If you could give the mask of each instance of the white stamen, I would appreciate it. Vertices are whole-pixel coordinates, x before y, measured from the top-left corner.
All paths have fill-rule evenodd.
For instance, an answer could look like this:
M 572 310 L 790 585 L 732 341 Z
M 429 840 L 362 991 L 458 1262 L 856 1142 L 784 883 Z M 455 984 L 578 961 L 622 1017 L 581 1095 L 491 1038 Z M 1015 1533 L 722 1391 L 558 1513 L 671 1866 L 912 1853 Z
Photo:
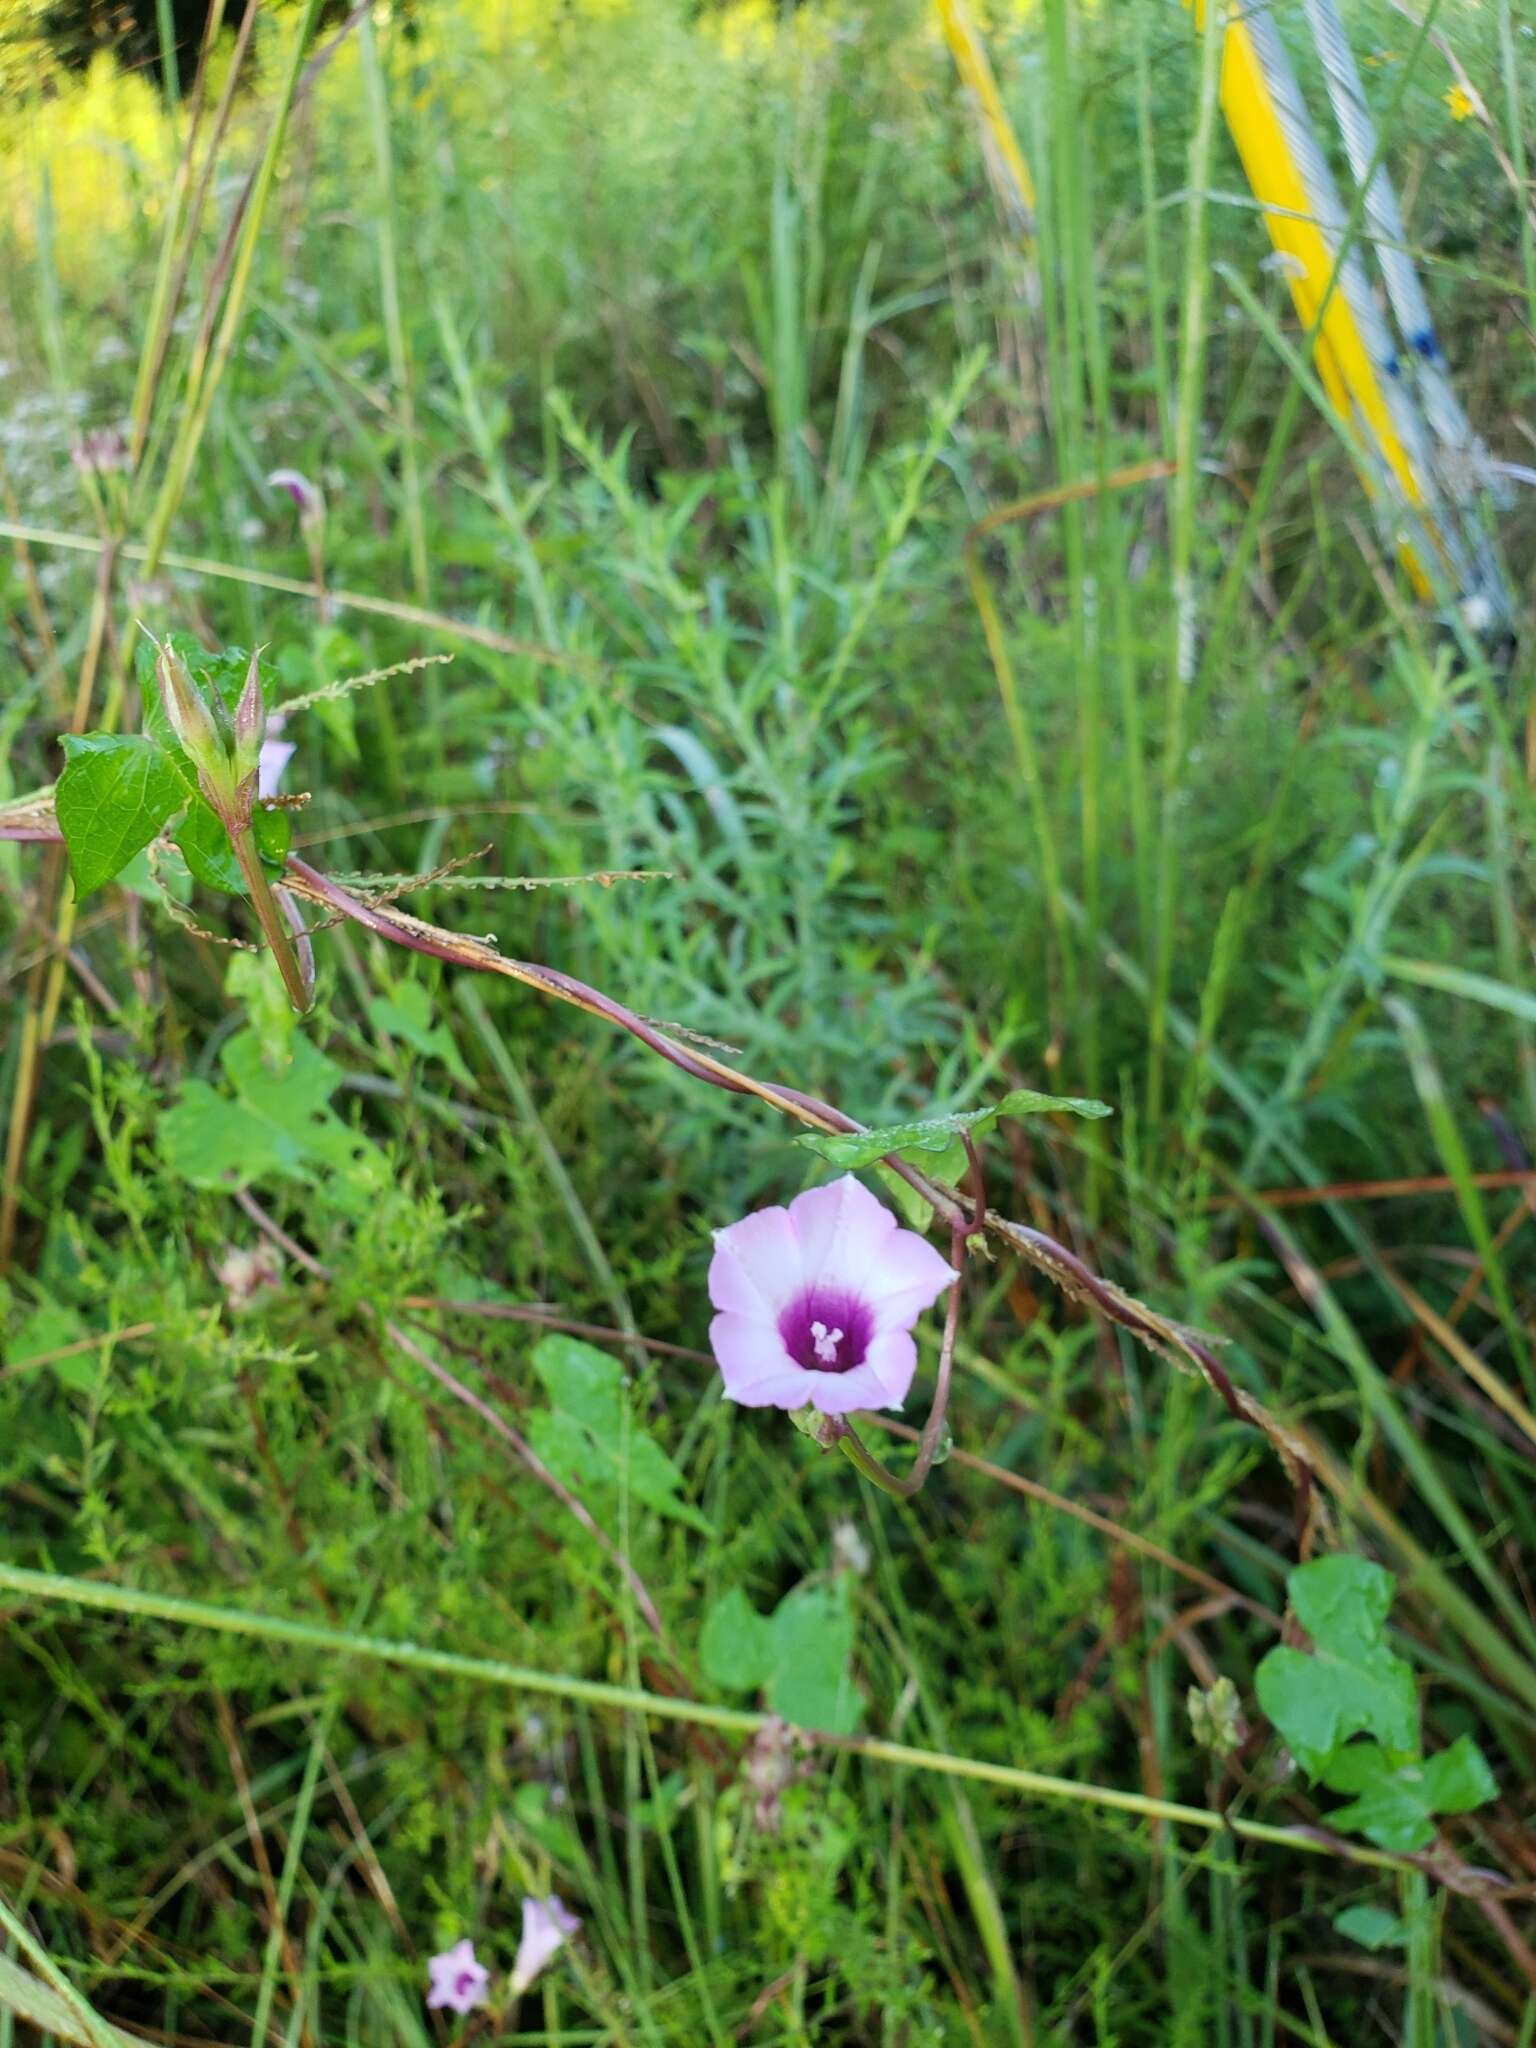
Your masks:
M 845 1334 L 841 1328 L 829 1330 L 822 1321 L 813 1321 L 811 1325 L 814 1352 L 818 1360 L 825 1364 L 837 1363 L 838 1347 Z

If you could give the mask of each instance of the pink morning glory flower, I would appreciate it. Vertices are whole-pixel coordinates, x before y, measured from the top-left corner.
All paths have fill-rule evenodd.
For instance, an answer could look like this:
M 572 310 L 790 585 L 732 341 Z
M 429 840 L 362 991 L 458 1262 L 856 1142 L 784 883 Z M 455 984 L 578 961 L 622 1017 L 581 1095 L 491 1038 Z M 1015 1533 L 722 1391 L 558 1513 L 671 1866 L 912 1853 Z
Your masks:
M 459 2014 L 466 2014 L 484 2003 L 490 1972 L 476 1960 L 472 1942 L 466 1937 L 449 1950 L 428 1959 L 430 1987 L 426 2002 L 428 2009 L 447 2008 Z
M 716 1311 L 709 1337 L 730 1398 L 746 1406 L 810 1407 L 830 1415 L 901 1405 L 916 1371 L 913 1324 L 957 1278 L 954 1268 L 922 1236 L 899 1227 L 896 1216 L 850 1174 L 838 1181 L 806 1191 L 785 1207 L 767 1207 L 716 1233 L 708 1290 Z
M 522 1932 L 509 1986 L 515 1998 L 526 1991 L 553 1956 L 580 1927 L 580 1918 L 568 1909 L 556 1895 L 541 1899 L 526 1896 L 522 1903 Z

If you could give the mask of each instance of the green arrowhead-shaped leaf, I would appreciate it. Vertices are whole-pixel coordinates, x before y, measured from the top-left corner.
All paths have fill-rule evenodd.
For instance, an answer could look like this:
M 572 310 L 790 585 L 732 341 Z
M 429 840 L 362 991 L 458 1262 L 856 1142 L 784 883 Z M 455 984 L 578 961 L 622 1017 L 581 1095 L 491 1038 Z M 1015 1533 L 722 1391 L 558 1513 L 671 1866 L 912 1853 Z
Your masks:
M 632 1499 L 708 1534 L 709 1521 L 681 1496 L 684 1482 L 682 1472 L 635 1418 L 624 1411 L 628 1396 L 621 1367 L 613 1357 L 573 1338 L 557 1334 L 541 1340 L 531 1356 L 534 1368 L 550 1394 L 552 1407 L 531 1417 L 527 1431 L 536 1451 L 560 1478 L 578 1489 L 591 1488 L 612 1495 L 625 1485 Z
M 1326 1557 L 1291 1570 L 1286 1581 L 1291 1604 L 1303 1627 L 1319 1646 L 1344 1653 L 1354 1644 L 1381 1642 L 1395 1592 L 1395 1582 L 1390 1571 L 1364 1558 L 1342 1554 Z
M 1426 1795 L 1434 1811 L 1441 1814 L 1455 1814 L 1473 1810 L 1497 1797 L 1498 1787 L 1493 1774 L 1479 1747 L 1470 1736 L 1464 1735 L 1428 1760 L 1423 1767 Z
M 175 1105 L 161 1116 L 158 1129 L 158 1147 L 169 1169 L 197 1187 L 243 1186 L 275 1174 L 290 1175 L 303 1171 L 303 1150 L 292 1138 L 264 1120 L 243 1103 L 222 1095 L 202 1080 L 186 1080 Z
M 1335 1917 L 1333 1924 L 1335 1932 L 1373 1951 L 1394 1947 L 1405 1946 L 1408 1938 L 1406 1925 L 1398 1915 L 1378 1906 L 1363 1903 L 1345 1909 Z
M 796 1141 L 844 1170 L 855 1171 L 890 1155 L 927 1160 L 928 1164 L 955 1144 L 962 1133 L 980 1137 L 1002 1117 L 1064 1112 L 1095 1119 L 1112 1115 L 1110 1106 L 1098 1100 L 1051 1096 L 1027 1089 L 1016 1089 L 988 1108 L 895 1124 L 860 1133 L 809 1133 Z
M 725 1691 L 765 1690 L 770 1711 L 799 1726 L 843 1735 L 855 1731 L 864 1705 L 849 1674 L 855 1638 L 855 1619 L 845 1578 L 829 1584 L 802 1584 L 785 1595 L 770 1618 L 758 1613 L 739 1587 L 728 1592 L 709 1609 L 700 1640 L 701 1664 L 712 1682 Z
M 186 790 L 171 764 L 153 742 L 141 736 L 92 734 L 66 736 L 62 743 L 67 760 L 55 793 L 56 815 L 65 840 L 77 896 L 83 898 L 112 879 L 155 837 L 170 815 L 186 800 Z
M 784 1597 L 771 1620 L 773 1668 L 767 1687 L 769 1709 L 789 1722 L 835 1734 L 852 1734 L 862 1713 L 862 1702 L 849 1672 L 855 1638 L 855 1620 L 844 1578 L 829 1586 L 799 1586 Z
M 1498 1787 L 1475 1741 L 1465 1735 L 1430 1760 L 1391 1758 L 1374 1741 L 1348 1744 L 1331 1759 L 1321 1779 L 1332 1790 L 1356 1794 L 1352 1802 L 1328 1816 L 1333 1826 L 1362 1834 L 1383 1848 L 1403 1854 L 1426 1848 L 1435 1837 L 1434 1815 L 1469 1811 L 1496 1796 Z
M 199 1186 L 243 1186 L 272 1174 L 299 1175 L 327 1165 L 355 1179 L 382 1170 L 381 1156 L 368 1140 L 342 1122 L 329 1108 L 329 1099 L 343 1078 L 343 1070 L 302 1036 L 294 1036 L 283 1058 L 273 1060 L 253 1030 L 238 1032 L 224 1047 L 220 1060 L 235 1092 L 231 1098 L 197 1079 L 185 1082 L 176 1105 L 161 1118 L 157 1139 L 169 1168 Z
M 1411 1668 L 1386 1647 L 1383 1630 L 1395 1587 L 1390 1573 L 1365 1559 L 1337 1555 L 1297 1568 L 1287 1579 L 1293 1607 L 1315 1644 L 1313 1655 L 1284 1646 L 1270 1651 L 1258 1666 L 1255 1689 L 1262 1708 L 1311 1777 L 1320 1777 L 1339 1746 L 1356 1734 L 1375 1735 L 1388 1750 L 1410 1754 L 1418 1748 L 1417 1701 Z
M 757 1611 L 740 1588 L 733 1588 L 711 1606 L 700 1637 L 700 1660 L 707 1678 L 726 1691 L 753 1691 L 766 1684 L 773 1670 L 774 1638 L 771 1622 Z
M 618 1429 L 624 1376 L 619 1360 L 591 1345 L 560 1333 L 541 1340 L 531 1355 L 532 1366 L 548 1392 L 555 1408 L 571 1416 L 594 1433 Z
M 391 996 L 375 995 L 368 1004 L 368 1015 L 375 1028 L 394 1040 L 404 1043 L 423 1057 L 440 1059 L 454 1077 L 468 1087 L 474 1083 L 446 1024 L 431 1025 L 431 999 L 427 990 L 415 981 L 404 980 L 397 984 Z
M 1434 1839 L 1436 1815 L 1469 1811 L 1496 1796 L 1497 1784 L 1477 1744 L 1466 1735 L 1427 1761 L 1419 1753 L 1417 1704 L 1411 1668 L 1387 1648 L 1384 1631 L 1395 1588 L 1391 1573 L 1361 1557 L 1335 1556 L 1299 1567 L 1287 1579 L 1293 1610 L 1314 1641 L 1311 1655 L 1284 1646 L 1268 1653 L 1255 1673 L 1258 1701 L 1313 1779 L 1352 1799 L 1329 1816 L 1333 1826 L 1363 1834 L 1383 1848 L 1400 1853 L 1422 1850 Z

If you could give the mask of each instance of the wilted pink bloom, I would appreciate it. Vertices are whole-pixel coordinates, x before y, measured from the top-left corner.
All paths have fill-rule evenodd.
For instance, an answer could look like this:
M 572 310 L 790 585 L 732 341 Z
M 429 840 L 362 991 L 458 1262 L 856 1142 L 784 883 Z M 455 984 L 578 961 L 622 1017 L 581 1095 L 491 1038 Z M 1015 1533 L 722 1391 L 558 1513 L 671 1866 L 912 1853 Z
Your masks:
M 716 1233 L 708 1290 L 717 1313 L 709 1333 L 728 1397 L 745 1405 L 797 1409 L 809 1405 L 829 1415 L 901 1405 L 915 1373 L 916 1348 L 911 1331 L 916 1320 L 956 1278 L 955 1270 L 923 1237 L 899 1227 L 895 1216 L 851 1175 L 798 1196 L 787 1208 L 770 1206 Z
M 430 1987 L 426 2002 L 429 2009 L 448 2008 L 459 2014 L 466 2014 L 484 2002 L 490 1972 L 475 1959 L 472 1942 L 466 1937 L 449 1950 L 428 1959 Z
M 522 1932 L 510 1982 L 511 1993 L 515 1998 L 526 1991 L 553 1956 L 580 1927 L 579 1917 L 566 1908 L 557 1895 L 541 1899 L 525 1897 L 522 1903 Z
M 121 432 L 114 427 L 89 431 L 71 447 L 71 460 L 82 474 L 126 471 L 129 465 L 128 445 Z
M 269 487 L 285 491 L 297 507 L 302 521 L 312 521 L 324 513 L 324 502 L 319 488 L 299 471 L 287 468 L 280 468 L 270 473 L 266 480 Z

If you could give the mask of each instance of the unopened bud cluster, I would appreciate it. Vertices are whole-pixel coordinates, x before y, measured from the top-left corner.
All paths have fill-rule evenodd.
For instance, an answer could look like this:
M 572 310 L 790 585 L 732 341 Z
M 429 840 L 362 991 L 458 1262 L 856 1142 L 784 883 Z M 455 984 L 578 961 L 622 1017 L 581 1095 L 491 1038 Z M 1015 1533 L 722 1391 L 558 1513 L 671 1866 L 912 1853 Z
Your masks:
M 157 678 L 167 720 L 195 768 L 204 798 L 232 832 L 249 820 L 266 720 L 256 652 L 251 655 L 246 678 L 232 717 L 217 689 L 200 687 L 179 652 L 168 641 L 158 649 Z

